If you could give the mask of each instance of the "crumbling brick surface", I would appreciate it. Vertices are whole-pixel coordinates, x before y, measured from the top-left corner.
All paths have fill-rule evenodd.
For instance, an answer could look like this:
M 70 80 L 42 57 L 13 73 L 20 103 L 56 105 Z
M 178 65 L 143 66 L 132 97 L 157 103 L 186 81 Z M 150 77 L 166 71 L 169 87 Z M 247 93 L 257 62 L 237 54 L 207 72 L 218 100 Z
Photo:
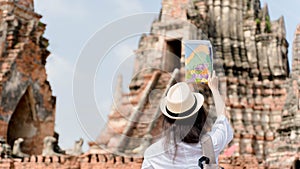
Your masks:
M 24 138 L 24 152 L 30 154 L 41 154 L 44 136 L 54 135 L 55 107 L 55 97 L 53 97 L 50 85 L 47 79 L 45 67 L 46 59 L 50 53 L 47 51 L 48 41 L 42 36 L 46 26 L 40 22 L 41 16 L 33 12 L 33 0 L 22 0 L 15 3 L 14 1 L 0 1 L 0 15 L 1 13 L 0 27 L 2 34 L 0 41 L 0 100 L 0 125 L 1 123 L 0 135 L 12 146 L 14 140 L 20 137 Z

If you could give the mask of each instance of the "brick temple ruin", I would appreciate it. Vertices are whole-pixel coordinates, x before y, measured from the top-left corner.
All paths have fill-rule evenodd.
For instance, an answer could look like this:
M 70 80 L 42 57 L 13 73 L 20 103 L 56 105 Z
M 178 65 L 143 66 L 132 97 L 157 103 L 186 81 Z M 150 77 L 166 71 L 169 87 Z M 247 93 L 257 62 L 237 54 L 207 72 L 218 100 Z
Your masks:
M 51 89 L 46 77 L 45 66 L 46 59 L 49 54 L 47 50 L 48 42 L 43 36 L 45 25 L 38 20 L 42 17 L 35 13 L 32 0 L 0 0 L 0 12 L 1 16 L 0 25 L 1 32 L 0 61 L 1 70 L 0 75 L 0 125 L 0 136 L 4 137 L 10 145 L 18 137 L 26 138 L 21 149 L 32 156 L 21 159 L 0 159 L 0 168 L 135 168 L 140 168 L 143 158 L 143 150 L 160 137 L 162 118 L 158 104 L 172 84 L 176 83 L 184 72 L 184 41 L 191 39 L 208 39 L 212 42 L 215 49 L 215 68 L 220 78 L 220 88 L 225 98 L 226 104 L 235 133 L 234 138 L 226 151 L 233 151 L 221 155 L 219 161 L 224 168 L 291 168 L 300 150 L 300 102 L 299 98 L 300 88 L 300 25 L 296 31 L 293 46 L 293 64 L 290 72 L 287 53 L 289 44 L 286 39 L 285 23 L 283 17 L 274 21 L 270 18 L 267 5 L 262 8 L 259 0 L 162 0 L 162 8 L 159 16 L 152 24 L 150 33 L 142 36 L 137 49 L 133 78 L 129 86 L 130 93 L 123 92 L 122 77 L 119 77 L 114 97 L 114 101 L 107 125 L 100 134 L 95 143 L 90 143 L 90 150 L 82 155 L 71 158 L 63 155 L 59 156 L 41 156 L 43 138 L 48 135 L 54 135 L 55 105 L 55 98 L 51 93 Z
M 0 30 L 1 34 L 0 41 L 0 95 L 1 93 L 0 102 L 0 136 L 7 140 L 8 144 L 12 146 L 15 139 L 20 137 L 25 138 L 23 145 L 23 152 L 30 154 L 41 154 L 43 147 L 43 140 L 45 136 L 54 135 L 55 111 L 55 105 L 56 99 L 52 96 L 52 92 L 47 77 L 45 67 L 46 59 L 50 53 L 47 49 L 48 44 L 48 40 L 42 36 L 46 25 L 40 22 L 41 16 L 35 13 L 33 7 L 33 0 L 27 0 L 15 2 L 11 0 L 0 0 Z

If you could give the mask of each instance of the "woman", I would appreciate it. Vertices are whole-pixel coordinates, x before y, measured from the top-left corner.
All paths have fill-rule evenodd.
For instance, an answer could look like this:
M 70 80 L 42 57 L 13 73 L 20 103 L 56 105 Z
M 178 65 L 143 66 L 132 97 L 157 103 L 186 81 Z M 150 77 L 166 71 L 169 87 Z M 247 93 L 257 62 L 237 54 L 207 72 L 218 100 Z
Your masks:
M 203 154 L 200 142 L 202 135 L 206 134 L 205 123 L 207 117 L 207 113 L 203 105 L 204 101 L 204 96 L 200 93 L 195 93 L 191 91 L 187 83 L 183 82 L 180 82 L 171 87 L 168 92 L 166 97 L 161 102 L 160 108 L 164 116 L 164 121 L 165 137 L 162 138 L 157 142 L 151 145 L 145 152 L 142 167 L 144 169 L 167 169 L 198 168 L 198 160 Z M 213 75 L 209 78 L 208 85 L 213 95 L 213 98 L 215 103 L 217 118 L 211 129 L 207 134 L 211 135 L 216 161 L 218 161 L 218 155 L 233 138 L 233 131 L 226 117 L 225 104 L 218 90 L 218 79 L 213 71 Z

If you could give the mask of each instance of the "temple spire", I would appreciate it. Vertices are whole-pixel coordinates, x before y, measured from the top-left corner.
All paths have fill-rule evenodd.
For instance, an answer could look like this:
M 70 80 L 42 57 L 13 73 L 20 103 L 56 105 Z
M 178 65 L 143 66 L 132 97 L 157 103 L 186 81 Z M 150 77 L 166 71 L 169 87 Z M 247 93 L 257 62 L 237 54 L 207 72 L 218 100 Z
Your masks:
M 298 24 L 298 25 L 295 32 L 293 46 L 293 56 L 292 60 L 293 58 L 292 65 L 292 74 L 298 76 L 300 76 L 300 24 Z

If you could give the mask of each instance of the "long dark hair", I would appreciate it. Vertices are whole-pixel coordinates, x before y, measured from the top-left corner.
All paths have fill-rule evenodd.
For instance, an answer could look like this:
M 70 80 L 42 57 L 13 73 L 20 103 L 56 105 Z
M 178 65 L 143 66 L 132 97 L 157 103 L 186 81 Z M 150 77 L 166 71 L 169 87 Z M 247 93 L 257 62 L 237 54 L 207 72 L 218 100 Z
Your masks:
M 177 144 L 181 142 L 184 142 L 190 144 L 194 143 L 198 143 L 200 140 L 202 135 L 207 132 L 205 121 L 206 123 L 207 116 L 207 112 L 203 106 L 202 106 L 197 113 L 190 117 L 186 119 L 175 120 L 163 115 L 164 117 L 163 125 L 165 138 L 164 143 L 164 148 L 167 153 L 168 151 L 170 155 L 173 155 L 173 161 L 174 161 L 177 151 Z M 169 151 L 172 150 L 174 151 Z
M 177 144 L 181 142 L 188 143 L 188 144 L 199 143 L 203 134 L 205 134 L 209 129 L 209 123 L 207 123 L 208 112 L 206 108 L 208 105 L 207 99 L 211 96 L 210 90 L 205 86 L 200 87 L 200 89 L 198 85 L 197 90 L 198 92 L 202 93 L 205 99 L 204 105 L 199 109 L 197 113 L 190 117 L 185 119 L 175 120 L 163 115 L 164 117 L 163 126 L 165 139 L 164 141 L 164 145 L 165 151 L 170 153 L 174 155 L 173 158 L 173 162 L 176 155 L 177 149 Z M 168 109 L 166 109 L 169 114 L 173 114 L 174 113 L 168 111 Z M 169 151 L 171 150 L 176 150 L 174 151 Z M 204 90 L 207 89 L 209 90 Z

